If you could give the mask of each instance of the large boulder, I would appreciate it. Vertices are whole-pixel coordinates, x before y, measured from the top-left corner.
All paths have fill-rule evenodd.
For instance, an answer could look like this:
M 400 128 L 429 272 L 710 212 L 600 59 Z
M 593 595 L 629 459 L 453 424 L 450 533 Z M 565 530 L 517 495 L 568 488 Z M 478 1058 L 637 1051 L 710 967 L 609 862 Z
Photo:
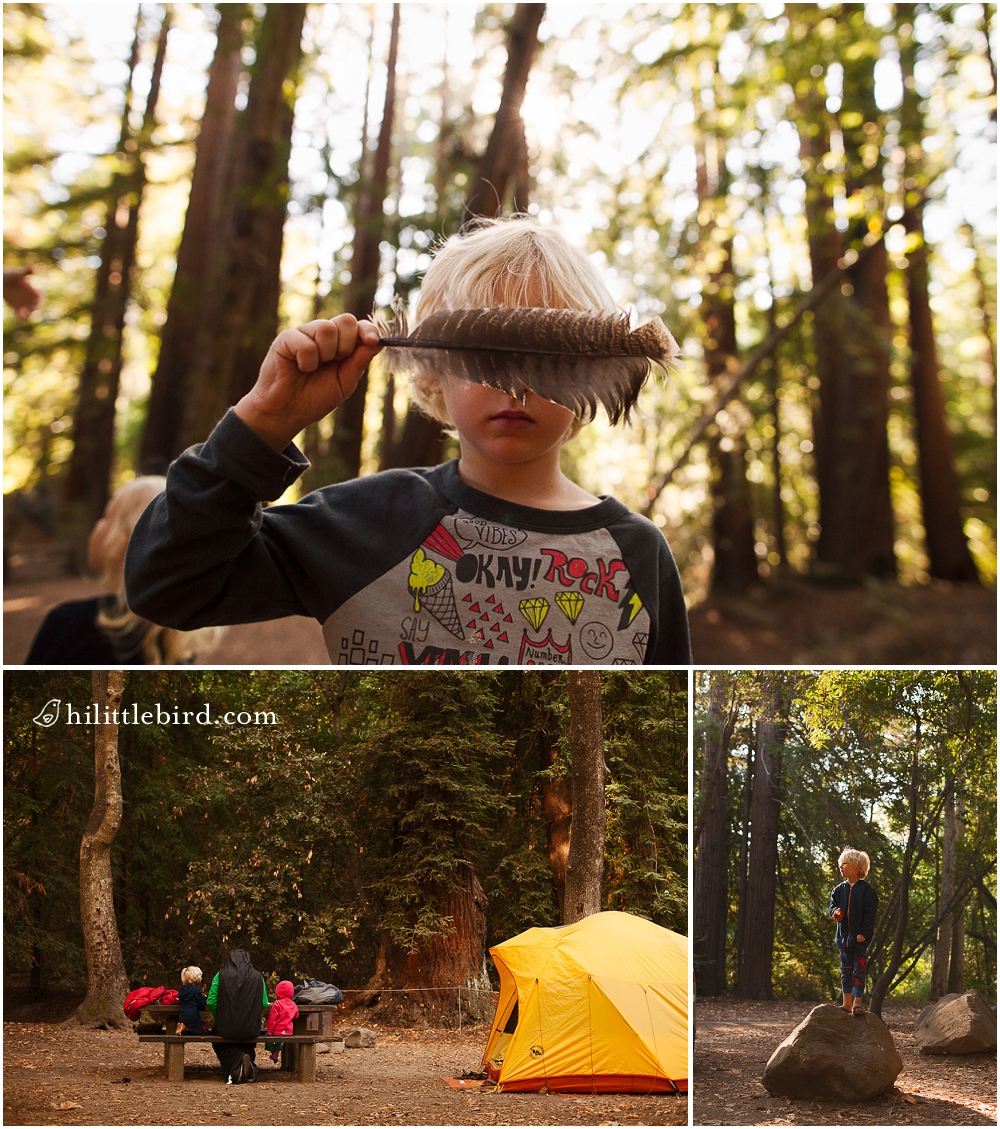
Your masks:
M 978 992 L 973 990 L 961 995 L 948 995 L 920 1016 L 915 1034 L 915 1040 L 922 1054 L 967 1054 L 995 1050 L 997 1046 L 997 1017 Z
M 769 1093 L 793 1098 L 830 1098 L 854 1101 L 867 1099 L 891 1089 L 904 1066 L 888 1030 L 878 1017 L 868 1012 L 854 1016 L 835 1004 L 823 1004 L 814 1008 L 810 1013 L 776 1049 L 767 1063 L 762 1082 Z

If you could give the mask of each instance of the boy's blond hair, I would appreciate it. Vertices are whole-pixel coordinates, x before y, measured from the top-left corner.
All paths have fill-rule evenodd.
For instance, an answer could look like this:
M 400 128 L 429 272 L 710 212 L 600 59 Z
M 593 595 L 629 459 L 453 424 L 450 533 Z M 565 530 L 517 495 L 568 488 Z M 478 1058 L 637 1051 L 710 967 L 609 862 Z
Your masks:
M 838 859 L 838 866 L 845 862 L 850 863 L 858 872 L 860 878 L 865 878 L 869 872 L 870 868 L 870 860 L 868 855 L 863 851 L 851 848 L 847 848 L 841 854 Z
M 201 968 L 194 966 L 188 966 L 181 970 L 180 978 L 183 985 L 192 984 L 201 984 L 203 975 Z
M 422 282 L 416 308 L 416 322 L 439 310 L 530 307 L 568 309 L 597 314 L 615 313 L 616 307 L 596 266 L 581 249 L 573 246 L 559 230 L 518 215 L 502 219 L 477 219 L 438 248 Z M 419 409 L 438 422 L 451 426 L 439 379 L 430 375 L 410 378 L 410 397 Z

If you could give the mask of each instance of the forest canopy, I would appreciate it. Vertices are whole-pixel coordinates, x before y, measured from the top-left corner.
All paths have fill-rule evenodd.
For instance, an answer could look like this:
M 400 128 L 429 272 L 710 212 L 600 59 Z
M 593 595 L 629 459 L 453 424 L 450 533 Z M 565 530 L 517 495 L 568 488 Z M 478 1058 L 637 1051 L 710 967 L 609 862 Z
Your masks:
M 832 579 L 995 580 L 996 389 L 995 298 L 996 8 L 978 4 L 762 4 L 551 5 L 5 5 L 5 266 L 30 265 L 45 302 L 26 322 L 5 311 L 5 489 L 49 529 L 89 529 L 112 488 L 137 473 L 158 471 L 245 390 L 275 329 L 311 318 L 409 299 L 436 243 L 475 211 L 518 210 L 563 228 L 602 268 L 614 299 L 642 319 L 661 315 L 683 347 L 679 373 L 645 388 L 634 427 L 587 426 L 566 451 L 566 468 L 592 493 L 614 493 L 668 532 L 692 602 L 711 589 L 734 592 L 788 571 Z M 453 453 L 452 442 L 407 409 L 405 390 L 377 363 L 361 393 L 299 438 L 314 467 L 289 494 L 383 467 L 432 463 Z
M 531 926 L 562 924 L 556 870 L 571 825 L 569 708 L 565 675 L 528 673 L 403 675 L 291 672 L 171 672 L 126 674 L 121 709 L 127 717 L 158 709 L 170 720 L 118 727 L 123 817 L 112 848 L 114 906 L 127 976 L 134 982 L 171 983 L 187 963 L 216 970 L 227 946 L 246 945 L 269 976 L 321 978 L 360 989 L 376 977 L 376 962 L 392 950 L 405 955 L 458 929 L 449 896 L 470 880 L 485 911 L 485 944 L 493 945 Z M 94 796 L 94 729 L 85 719 L 92 698 L 88 674 L 16 672 L 5 677 L 4 848 L 5 969 L 37 984 L 78 985 L 85 977 L 79 914 L 79 842 Z M 684 934 L 687 920 L 687 676 L 662 673 L 604 673 L 600 683 L 607 820 L 600 908 L 628 910 Z

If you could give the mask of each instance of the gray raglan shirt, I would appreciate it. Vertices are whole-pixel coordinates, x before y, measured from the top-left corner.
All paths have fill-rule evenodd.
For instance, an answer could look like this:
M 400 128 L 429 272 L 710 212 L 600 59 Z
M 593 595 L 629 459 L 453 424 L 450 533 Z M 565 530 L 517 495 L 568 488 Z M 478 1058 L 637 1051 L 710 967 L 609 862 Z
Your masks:
M 322 488 L 294 504 L 262 508 L 260 503 L 278 498 L 309 464 L 293 444 L 277 454 L 229 411 L 206 442 L 184 452 L 169 469 L 166 492 L 149 505 L 132 534 L 126 561 L 127 597 L 132 610 L 155 623 L 180 629 L 258 621 L 296 614 L 314 616 L 321 624 L 332 663 L 354 665 L 685 665 L 691 662 L 686 612 L 676 566 L 658 528 L 610 496 L 583 510 L 551 511 L 517 505 L 473 489 L 460 480 L 454 461 L 432 468 L 388 471 Z

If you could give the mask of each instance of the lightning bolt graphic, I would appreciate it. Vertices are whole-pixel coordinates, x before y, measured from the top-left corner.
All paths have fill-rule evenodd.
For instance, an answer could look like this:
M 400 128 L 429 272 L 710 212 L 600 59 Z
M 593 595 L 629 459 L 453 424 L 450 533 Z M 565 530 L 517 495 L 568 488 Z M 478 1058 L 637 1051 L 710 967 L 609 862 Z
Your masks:
M 622 630 L 631 625 L 643 606 L 643 602 L 636 592 L 632 583 L 630 582 L 622 600 L 621 614 L 617 629 Z

